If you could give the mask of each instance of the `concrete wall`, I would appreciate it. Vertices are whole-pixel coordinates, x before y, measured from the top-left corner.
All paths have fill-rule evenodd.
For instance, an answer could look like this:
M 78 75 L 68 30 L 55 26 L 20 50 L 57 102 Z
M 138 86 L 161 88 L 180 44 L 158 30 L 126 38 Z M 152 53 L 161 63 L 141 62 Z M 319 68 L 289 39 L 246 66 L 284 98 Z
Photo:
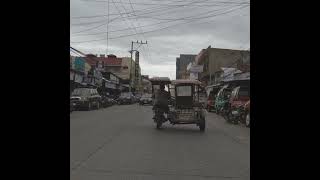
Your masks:
M 124 57 L 123 56 L 122 61 L 121 67 L 108 67 L 108 71 L 109 71 L 116 74 L 116 75 L 125 80 L 125 79 L 129 79 L 130 75 L 129 77 L 130 67 L 130 58 L 128 57 Z M 132 67 L 131 74 L 133 78 L 135 66 L 134 65 L 134 61 L 132 61 Z
M 242 59 L 247 60 L 248 55 L 249 57 L 249 53 L 248 51 L 236 50 L 224 49 L 220 49 L 210 48 L 209 50 L 208 48 L 209 58 L 209 72 L 210 70 L 213 74 L 214 73 L 221 70 L 220 68 L 223 67 L 228 67 L 234 65 L 236 65 L 238 61 Z
M 203 64 L 204 66 L 204 72 L 199 74 L 199 78 L 202 79 L 206 79 L 207 82 L 211 71 L 212 81 L 213 84 L 215 78 L 214 75 L 218 73 L 218 72 L 222 70 L 219 68 L 226 67 L 238 67 L 239 63 L 243 61 L 243 63 L 250 64 L 250 53 L 249 51 L 239 50 L 223 49 L 213 48 L 207 48 L 203 54 L 202 56 L 199 64 Z M 203 78 L 206 77 L 208 78 Z
M 139 65 L 138 69 L 139 68 L 138 72 L 139 78 L 136 80 L 139 80 L 135 82 L 135 61 L 134 61 L 129 57 L 123 57 L 122 60 L 122 68 L 120 74 L 121 77 L 126 77 L 124 78 L 129 79 L 129 73 L 131 73 L 131 77 L 134 84 L 135 83 L 137 87 L 135 88 L 141 88 L 141 69 Z M 132 68 L 130 71 L 130 67 L 132 64 Z M 125 67 L 129 67 L 127 69 L 123 68 Z

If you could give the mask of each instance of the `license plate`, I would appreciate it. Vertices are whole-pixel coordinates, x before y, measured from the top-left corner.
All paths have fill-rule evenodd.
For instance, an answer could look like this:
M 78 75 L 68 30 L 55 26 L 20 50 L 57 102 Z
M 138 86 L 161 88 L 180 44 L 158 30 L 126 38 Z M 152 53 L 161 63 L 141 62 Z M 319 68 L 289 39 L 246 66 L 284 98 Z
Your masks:
M 233 116 L 234 115 L 237 115 L 238 113 L 238 111 L 232 111 Z

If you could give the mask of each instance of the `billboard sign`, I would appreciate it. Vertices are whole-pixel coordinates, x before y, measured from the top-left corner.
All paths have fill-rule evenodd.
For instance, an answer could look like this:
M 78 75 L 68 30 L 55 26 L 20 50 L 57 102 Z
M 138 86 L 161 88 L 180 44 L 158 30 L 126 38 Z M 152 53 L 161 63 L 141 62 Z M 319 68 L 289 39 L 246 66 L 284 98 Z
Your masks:
M 203 65 L 201 65 L 189 64 L 187 68 L 188 71 L 190 72 L 199 73 L 203 72 Z

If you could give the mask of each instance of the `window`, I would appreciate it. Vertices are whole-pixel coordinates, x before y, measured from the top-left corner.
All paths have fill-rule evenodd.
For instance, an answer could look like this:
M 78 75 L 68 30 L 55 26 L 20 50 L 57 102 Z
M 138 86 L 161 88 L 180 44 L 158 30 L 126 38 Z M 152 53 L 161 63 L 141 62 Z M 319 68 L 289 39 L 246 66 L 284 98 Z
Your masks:
M 177 86 L 176 88 L 177 92 L 177 96 L 190 96 L 192 95 L 192 91 L 191 90 L 192 86 Z

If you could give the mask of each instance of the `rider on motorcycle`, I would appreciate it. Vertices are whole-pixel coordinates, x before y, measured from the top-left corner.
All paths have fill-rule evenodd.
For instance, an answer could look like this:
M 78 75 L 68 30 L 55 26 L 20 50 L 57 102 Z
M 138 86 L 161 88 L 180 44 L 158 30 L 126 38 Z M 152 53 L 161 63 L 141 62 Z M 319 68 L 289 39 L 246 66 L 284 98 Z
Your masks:
M 153 108 L 154 111 L 157 108 L 166 113 L 168 113 L 169 110 L 168 101 L 170 99 L 170 95 L 169 92 L 165 91 L 165 87 L 164 85 L 160 85 L 160 89 L 157 90 L 153 95 L 154 99 Z

